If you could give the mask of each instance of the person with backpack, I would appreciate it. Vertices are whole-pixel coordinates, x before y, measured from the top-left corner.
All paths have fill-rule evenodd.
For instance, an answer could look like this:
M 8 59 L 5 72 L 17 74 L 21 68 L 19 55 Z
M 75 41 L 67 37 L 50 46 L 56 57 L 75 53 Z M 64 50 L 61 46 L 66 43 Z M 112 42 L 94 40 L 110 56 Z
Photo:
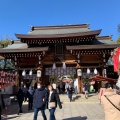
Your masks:
M 46 87 L 45 89 L 45 85 L 44 87 L 41 81 L 37 83 L 37 88 L 34 93 L 33 97 L 33 101 L 34 113 L 34 118 L 32 119 L 37 120 L 37 116 L 39 111 L 41 111 L 42 116 L 44 120 L 47 120 L 45 113 L 45 109 L 48 99 L 48 93 Z

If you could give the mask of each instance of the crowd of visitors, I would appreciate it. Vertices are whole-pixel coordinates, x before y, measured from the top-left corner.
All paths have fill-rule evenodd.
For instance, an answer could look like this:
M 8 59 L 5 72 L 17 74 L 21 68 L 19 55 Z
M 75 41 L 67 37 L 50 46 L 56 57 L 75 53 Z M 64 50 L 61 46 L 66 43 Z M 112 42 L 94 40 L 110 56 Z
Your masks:
M 23 112 L 22 108 L 23 102 L 28 102 L 28 111 L 34 110 L 34 116 L 33 120 L 37 120 L 38 112 L 41 111 L 42 116 L 44 120 L 48 120 L 47 119 L 45 112 L 45 109 L 48 109 L 50 113 L 50 115 L 49 120 L 56 120 L 55 115 L 55 111 L 57 107 L 57 103 L 60 109 L 62 109 L 62 106 L 60 101 L 59 94 L 63 94 L 62 82 L 60 85 L 61 85 L 60 90 L 57 90 L 58 88 L 54 82 L 53 85 L 50 85 L 50 83 L 47 87 L 43 85 L 41 81 L 36 84 L 36 87 L 30 86 L 29 88 L 24 85 L 24 86 L 19 88 L 18 92 L 16 94 L 17 99 L 19 107 L 18 110 L 18 115 Z M 108 82 L 109 83 L 106 83 L 104 88 L 101 88 L 99 93 L 100 95 L 99 99 L 101 104 L 102 105 L 105 112 L 105 120 L 118 120 L 120 117 L 120 86 L 118 83 L 116 87 L 112 84 Z M 83 85 L 83 91 L 85 95 L 85 98 L 88 99 L 88 93 L 94 91 L 93 85 L 88 82 L 85 82 Z M 72 84 L 67 82 L 65 85 L 65 89 L 64 93 L 66 92 L 71 103 L 74 89 L 72 85 Z M 1 93 L 1 87 L 0 89 L 0 120 L 1 120 L 1 117 L 2 109 L 6 109 L 2 94 Z
M 23 112 L 22 110 L 22 106 L 23 102 L 24 102 L 28 101 L 28 111 L 29 111 L 33 110 L 34 107 L 34 117 L 33 120 L 37 120 L 37 116 L 39 111 L 41 111 L 42 116 L 44 120 L 47 120 L 45 113 L 45 109 L 49 109 L 50 115 L 50 120 L 56 120 L 54 114 L 58 103 L 60 110 L 62 107 L 59 96 L 59 94 L 58 94 L 56 89 L 54 89 L 55 87 L 55 85 L 50 85 L 46 87 L 41 83 L 43 82 L 38 82 L 37 85 L 36 90 L 35 87 L 30 86 L 29 89 L 24 85 L 24 87 L 23 88 L 19 88 L 19 90 L 16 94 L 17 100 L 19 105 L 18 114 Z

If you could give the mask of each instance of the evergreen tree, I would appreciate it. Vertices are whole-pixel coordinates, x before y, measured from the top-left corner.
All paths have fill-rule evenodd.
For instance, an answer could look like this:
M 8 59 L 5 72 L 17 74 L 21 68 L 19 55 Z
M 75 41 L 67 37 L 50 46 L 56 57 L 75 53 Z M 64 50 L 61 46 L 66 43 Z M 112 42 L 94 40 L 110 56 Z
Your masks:
M 120 36 L 119 36 L 116 42 L 118 44 L 120 44 Z
M 0 69 L 14 69 L 15 68 L 14 63 L 11 59 L 3 59 L 5 60 L 0 60 Z

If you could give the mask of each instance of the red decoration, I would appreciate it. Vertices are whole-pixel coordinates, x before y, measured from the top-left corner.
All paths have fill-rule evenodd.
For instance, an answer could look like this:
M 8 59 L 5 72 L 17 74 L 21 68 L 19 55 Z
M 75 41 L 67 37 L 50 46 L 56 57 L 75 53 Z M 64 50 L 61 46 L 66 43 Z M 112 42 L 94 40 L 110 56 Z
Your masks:
M 7 87 L 12 86 L 15 84 L 15 77 L 16 75 L 15 74 L 2 71 L 0 71 L 0 85 L 1 89 L 3 89 Z
M 118 70 L 118 59 L 117 55 L 114 55 L 113 58 L 114 68 L 114 72 L 117 72 Z

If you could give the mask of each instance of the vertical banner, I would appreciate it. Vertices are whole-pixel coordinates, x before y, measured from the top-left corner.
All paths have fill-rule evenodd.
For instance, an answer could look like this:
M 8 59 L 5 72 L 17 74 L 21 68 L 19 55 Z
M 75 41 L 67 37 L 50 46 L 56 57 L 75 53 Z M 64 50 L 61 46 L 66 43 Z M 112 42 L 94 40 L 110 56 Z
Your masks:
M 113 59 L 114 67 L 114 72 L 118 72 L 118 59 L 117 55 L 113 55 Z

